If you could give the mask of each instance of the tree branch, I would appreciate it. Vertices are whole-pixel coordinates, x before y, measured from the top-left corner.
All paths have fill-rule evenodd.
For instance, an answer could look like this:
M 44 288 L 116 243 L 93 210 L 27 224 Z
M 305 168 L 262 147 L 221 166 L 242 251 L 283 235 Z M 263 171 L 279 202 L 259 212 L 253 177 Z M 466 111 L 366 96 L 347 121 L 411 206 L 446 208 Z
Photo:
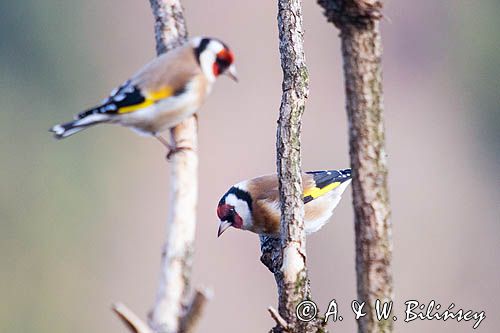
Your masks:
M 183 44 L 187 39 L 188 34 L 182 7 L 180 0 L 150 0 L 150 2 L 155 22 L 155 28 L 156 50 L 158 55 L 162 54 Z
M 197 135 L 196 130 L 197 126 L 195 117 L 191 117 L 186 120 L 171 130 L 172 141 L 181 146 L 188 146 L 194 149 L 181 151 L 172 155 L 170 168 L 171 174 L 170 201 L 168 222 L 168 238 L 163 251 L 159 285 L 155 304 L 150 316 L 150 325 L 158 332 L 178 332 L 180 321 L 183 315 L 185 303 L 189 291 L 196 222 L 196 210 L 198 186 L 197 175 L 198 158 L 196 153 Z
M 203 291 L 197 290 L 194 295 L 190 305 L 185 314 L 182 318 L 180 324 L 179 333 L 192 333 L 201 318 L 202 314 L 207 303 L 212 297 L 212 292 L 209 290 L 205 290 Z
M 133 311 L 131 311 L 128 307 L 121 303 L 116 303 L 112 305 L 112 309 L 119 317 L 130 330 L 131 332 L 136 333 L 154 333 Z
M 295 314 L 295 308 L 299 302 L 309 297 L 309 290 L 307 281 L 306 256 L 304 225 L 304 211 L 302 198 L 301 153 L 300 136 L 302 115 L 304 111 L 308 92 L 308 77 L 303 46 L 302 9 L 300 0 L 278 0 L 278 16 L 279 46 L 283 76 L 282 88 L 283 92 L 279 114 L 277 134 L 277 167 L 281 207 L 281 235 L 282 265 L 278 275 L 282 278 L 278 281 L 279 295 L 279 313 L 293 329 L 303 325 L 297 321 Z
M 284 320 L 278 312 L 277 310 L 270 306 L 269 308 L 268 306 L 268 311 L 272 318 L 274 319 L 278 326 L 280 326 L 284 331 L 288 331 L 289 327 L 288 323 Z
M 359 300 L 366 303 L 367 315 L 358 321 L 359 332 L 391 332 L 393 327 L 392 319 L 387 321 L 376 321 L 374 305 L 376 300 L 389 301 L 393 299 L 392 276 L 391 262 L 392 258 L 392 225 L 390 221 L 390 209 L 387 186 L 387 163 L 385 149 L 385 131 L 383 121 L 383 102 L 381 61 L 382 47 L 379 26 L 382 4 L 380 0 L 319 0 L 318 2 L 325 10 L 326 17 L 340 29 L 346 92 L 346 106 L 349 124 L 349 137 L 351 164 L 353 172 L 353 200 L 355 215 L 357 287 Z
M 273 272 L 278 286 L 279 317 L 274 312 L 278 325 L 273 328 L 273 332 L 316 332 L 321 325 L 315 326 L 316 322 L 303 323 L 298 320 L 295 314 L 295 309 L 299 302 L 310 297 L 309 281 L 307 277 L 304 223 L 304 212 L 302 196 L 301 147 L 300 142 L 301 120 L 303 114 L 308 93 L 308 73 L 306 68 L 303 41 L 302 9 L 300 0 L 278 0 L 278 16 L 279 46 L 281 58 L 281 66 L 283 71 L 282 96 L 277 129 L 277 170 L 278 174 L 281 209 L 281 235 L 279 240 L 261 236 L 262 262 Z
M 196 118 L 192 116 L 171 130 L 171 139 L 175 146 L 186 146 L 193 149 L 183 150 L 173 155 L 170 167 L 170 212 L 167 223 L 168 227 L 168 236 L 162 257 L 162 266 L 155 305 L 150 316 L 150 324 L 157 332 L 177 332 L 183 315 L 185 301 L 189 291 L 196 222 L 196 215 L 198 188 L 197 124 Z M 179 46 L 187 41 L 187 32 L 181 4 L 179 0 L 150 0 L 155 22 L 155 32 L 158 55 Z
M 186 301 L 189 292 L 196 223 L 196 213 L 198 190 L 197 119 L 197 118 L 192 116 L 170 130 L 172 146 L 190 147 L 191 149 L 178 151 L 172 155 L 170 167 L 170 194 L 169 215 L 167 220 L 168 236 L 162 254 L 159 285 L 154 306 L 149 316 L 149 332 L 144 324 L 129 310 L 124 312 L 114 309 L 126 323 L 138 333 L 160 332 L 165 333 L 191 333 L 200 316 L 208 297 L 206 292 L 197 291 L 189 306 Z M 187 41 L 187 32 L 181 4 L 179 0 L 150 0 L 151 6 L 155 20 L 155 35 L 158 55 L 181 45 Z

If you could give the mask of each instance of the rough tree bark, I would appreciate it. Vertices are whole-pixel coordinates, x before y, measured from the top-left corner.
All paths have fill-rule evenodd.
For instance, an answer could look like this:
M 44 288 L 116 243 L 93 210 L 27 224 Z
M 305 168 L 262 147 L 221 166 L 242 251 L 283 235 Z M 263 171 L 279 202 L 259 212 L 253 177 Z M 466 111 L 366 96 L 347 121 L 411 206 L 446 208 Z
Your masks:
M 279 47 L 281 58 L 281 66 L 283 71 L 282 96 L 277 129 L 277 167 L 281 207 L 281 236 L 279 240 L 261 236 L 262 261 L 274 274 L 278 289 L 278 313 L 272 308 L 268 308 L 277 325 L 271 332 L 316 332 L 323 328 L 320 322 L 313 321 L 308 323 L 298 321 L 296 314 L 296 308 L 299 302 L 310 298 L 310 291 L 306 265 L 306 246 L 305 242 L 303 197 L 301 173 L 301 144 L 300 140 L 301 120 L 303 114 L 308 93 L 308 75 L 303 44 L 303 29 L 301 0 L 278 0 L 278 15 Z
M 353 171 L 353 200 L 355 216 L 357 287 L 359 301 L 366 302 L 365 308 L 367 315 L 358 321 L 359 332 L 391 332 L 393 327 L 392 319 L 385 321 L 376 321 L 374 304 L 376 300 L 389 301 L 393 299 L 391 262 L 392 258 L 392 225 L 390 221 L 390 209 L 387 186 L 387 165 L 385 149 L 385 133 L 383 121 L 383 102 L 381 62 L 382 48 L 379 26 L 382 4 L 380 0 L 317 0 L 325 10 L 325 15 L 340 31 L 344 69 L 346 97 L 346 106 L 349 124 L 349 136 L 351 164 Z
M 196 213 L 198 189 L 197 123 L 194 115 L 171 130 L 171 141 L 174 146 L 190 147 L 191 149 L 180 151 L 172 155 L 170 166 L 170 195 L 169 214 L 167 222 L 168 237 L 163 250 L 159 284 L 155 304 L 149 316 L 149 326 L 145 324 L 135 315 L 122 304 L 114 305 L 114 310 L 133 332 L 140 333 L 188 333 L 193 331 L 209 295 L 208 291 L 196 291 L 192 300 L 188 303 L 188 299 L 196 223 Z M 159 55 L 183 44 L 187 39 L 187 32 L 181 4 L 179 0 L 150 0 L 151 6 L 155 20 L 156 51 Z

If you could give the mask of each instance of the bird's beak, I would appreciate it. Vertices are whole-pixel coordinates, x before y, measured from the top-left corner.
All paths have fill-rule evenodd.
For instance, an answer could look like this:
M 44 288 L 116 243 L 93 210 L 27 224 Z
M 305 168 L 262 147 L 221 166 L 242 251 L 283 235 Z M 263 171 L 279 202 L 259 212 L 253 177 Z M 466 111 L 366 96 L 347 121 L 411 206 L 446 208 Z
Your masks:
M 238 82 L 238 80 L 236 68 L 234 64 L 232 64 L 225 72 L 227 76 L 228 76 L 236 82 Z
M 220 237 L 224 231 L 228 229 L 231 225 L 231 223 L 226 221 L 221 221 L 220 225 L 219 226 L 218 233 L 218 237 Z

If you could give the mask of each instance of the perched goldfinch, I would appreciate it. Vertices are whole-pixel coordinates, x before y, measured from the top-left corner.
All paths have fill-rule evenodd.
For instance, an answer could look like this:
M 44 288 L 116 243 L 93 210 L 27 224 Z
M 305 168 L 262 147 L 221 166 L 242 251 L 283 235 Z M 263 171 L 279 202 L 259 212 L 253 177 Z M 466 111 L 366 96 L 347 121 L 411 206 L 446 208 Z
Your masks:
M 220 222 L 218 233 L 218 237 L 231 226 L 239 229 L 248 230 L 261 235 L 278 236 L 280 232 L 280 207 L 277 175 L 268 175 L 240 182 L 229 189 L 219 202 L 217 212 Z M 339 170 L 317 171 L 307 172 L 302 176 L 303 186 L 303 196 L 305 215 L 305 233 L 309 234 L 317 231 L 329 220 L 343 193 L 351 181 L 351 169 Z
M 51 130 L 57 139 L 65 138 L 91 126 L 102 123 L 117 124 L 128 127 L 140 133 L 154 136 L 169 148 L 169 146 L 159 133 L 176 125 L 197 111 L 211 90 L 216 78 L 223 74 L 227 75 L 237 81 L 233 52 L 222 42 L 213 38 L 195 37 L 187 43 L 156 58 L 121 86 L 113 91 L 109 97 L 98 106 L 78 114 L 74 121 L 54 126 Z

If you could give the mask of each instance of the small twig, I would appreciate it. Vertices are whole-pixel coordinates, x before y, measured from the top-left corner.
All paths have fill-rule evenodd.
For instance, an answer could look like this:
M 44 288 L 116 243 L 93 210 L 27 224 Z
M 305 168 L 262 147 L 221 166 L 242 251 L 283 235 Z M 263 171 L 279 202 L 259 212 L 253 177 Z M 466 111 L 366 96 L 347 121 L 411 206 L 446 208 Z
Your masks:
M 134 333 L 153 333 L 153 331 L 149 328 L 147 324 L 142 321 L 135 313 L 122 303 L 115 303 L 112 305 L 112 309 L 118 316 L 127 327 Z
M 274 309 L 271 305 L 269 308 L 268 306 L 268 311 L 273 319 L 274 319 L 278 326 L 280 326 L 284 329 L 282 330 L 288 331 L 289 327 L 288 323 L 283 319 L 276 309 Z
M 179 333 L 190 333 L 194 332 L 194 329 L 198 323 L 202 316 L 202 314 L 208 301 L 213 297 L 213 292 L 209 289 L 202 290 L 196 290 L 191 302 L 184 315 L 180 321 Z

